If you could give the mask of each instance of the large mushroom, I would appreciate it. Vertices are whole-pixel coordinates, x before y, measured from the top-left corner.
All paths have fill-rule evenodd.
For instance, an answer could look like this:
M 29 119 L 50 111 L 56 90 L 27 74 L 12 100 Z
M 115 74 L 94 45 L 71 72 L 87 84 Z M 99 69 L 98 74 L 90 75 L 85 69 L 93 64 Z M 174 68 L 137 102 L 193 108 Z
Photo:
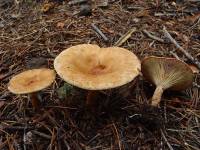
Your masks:
M 188 65 L 182 61 L 174 58 L 170 58 L 160 57 L 151 56 L 146 58 L 142 61 L 142 66 L 141 68 L 143 76 L 149 81 L 156 85 L 156 89 L 152 98 L 151 106 L 159 106 L 163 92 L 167 89 L 172 90 L 178 91 L 183 90 L 187 88 L 192 85 L 194 75 L 192 71 Z
M 54 63 L 54 67 L 59 76 L 64 80 L 70 84 L 75 86 L 89 91 L 87 97 L 86 104 L 90 105 L 93 101 L 91 97 L 94 97 L 95 91 L 109 89 L 121 86 L 132 81 L 136 76 L 138 76 L 141 68 L 141 64 L 137 56 L 128 50 L 119 47 L 115 47 L 101 48 L 99 46 L 90 44 L 82 44 L 75 46 L 73 46 L 61 52 L 55 59 Z
M 43 68 L 41 69 L 34 69 L 25 71 L 11 78 L 11 79 L 9 82 L 8 87 L 9 91 L 10 91 L 15 94 L 29 94 L 30 98 L 33 108 L 37 109 L 39 105 L 39 100 L 37 94 L 37 92 L 51 85 L 55 79 L 55 71 L 50 69 Z

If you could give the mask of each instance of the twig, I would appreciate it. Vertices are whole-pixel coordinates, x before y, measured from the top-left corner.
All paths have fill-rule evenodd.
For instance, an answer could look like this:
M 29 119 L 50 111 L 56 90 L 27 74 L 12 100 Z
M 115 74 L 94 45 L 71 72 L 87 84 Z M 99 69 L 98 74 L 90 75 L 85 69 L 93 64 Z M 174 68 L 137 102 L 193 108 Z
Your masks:
M 0 147 L 0 149 L 3 149 L 8 143 L 8 141 L 6 140 L 3 142 L 1 142 Z
M 5 130 L 21 130 L 30 129 L 28 130 L 32 129 L 35 129 L 35 127 L 31 127 L 21 126 L 9 126 L 7 127 L 1 127 Z
M 195 121 L 197 125 L 199 131 L 200 133 L 200 126 L 199 122 L 198 117 L 195 116 Z
M 151 33 L 146 30 L 143 30 L 143 31 L 148 37 L 163 43 L 164 41 L 164 40 L 151 34 Z
M 1 81 L 13 75 L 15 73 L 12 71 L 10 72 L 6 73 L 8 74 L 3 75 L 0 77 L 0 81 Z
M 156 13 L 153 15 L 156 17 L 162 17 L 163 16 L 170 17 L 173 16 L 171 17 L 176 16 L 180 16 L 180 13 L 172 13 L 174 12 L 170 13 L 165 13 L 167 12 L 163 13 L 160 12 Z
M 131 29 L 118 40 L 114 45 L 115 46 L 120 46 L 131 37 L 132 33 L 134 33 L 136 30 L 136 28 L 133 28 Z
M 55 58 L 57 56 L 51 52 L 49 48 L 47 48 L 47 51 L 52 58 Z
M 66 109 L 77 110 L 77 108 L 71 107 L 59 106 L 47 106 L 44 108 L 53 108 Z
M 163 30 L 165 35 L 171 42 L 172 43 L 184 54 L 187 58 L 191 61 L 200 69 L 200 62 L 197 62 L 199 61 L 195 58 L 189 53 L 178 44 L 175 40 L 169 33 L 166 29 L 165 25 L 163 28 Z
M 176 53 L 172 51 L 169 52 L 177 59 L 180 60 L 180 59 Z
M 80 4 L 88 1 L 86 0 L 70 0 L 72 1 L 68 2 L 69 5 L 73 5 Z
M 69 121 L 72 126 L 74 127 L 81 137 L 85 140 L 87 140 L 87 138 L 78 128 L 71 119 Z
M 108 40 L 108 39 L 102 31 L 93 23 L 91 25 L 95 32 L 96 31 L 103 39 L 103 40 L 107 42 Z
M 24 126 L 23 133 L 23 146 L 24 150 L 27 150 L 26 144 L 25 140 L 26 142 L 25 136 L 26 138 L 27 126 L 27 121 L 26 121 L 25 122 L 25 128 Z M 26 115 L 25 109 L 23 112 L 23 116 L 24 120 L 26 120 Z
M 65 139 L 63 141 L 64 143 L 67 148 L 67 150 L 70 150 L 71 149 L 69 145 Z
M 115 124 L 113 122 L 112 126 L 114 127 L 114 131 L 117 139 L 118 141 L 119 150 L 122 150 L 122 146 L 119 135 L 118 131 Z
M 193 82 L 193 86 L 199 88 L 200 88 L 200 85 L 196 84 L 198 83 Z
M 193 133 L 198 133 L 198 131 L 194 130 L 188 130 L 174 129 L 167 129 L 169 131 L 174 132 L 178 132 L 178 133 L 183 132 L 190 133 L 188 132 Z M 169 107 L 169 106 L 168 105 L 168 107 Z
M 102 134 L 98 133 L 94 136 L 94 137 L 89 140 L 86 145 L 88 145 L 94 140 Z
M 54 142 L 56 138 L 55 128 L 53 128 L 51 139 L 49 146 L 49 149 L 52 150 L 53 150 L 53 145 L 55 145 Z
M 7 100 L 5 99 L 11 95 L 11 93 L 9 92 L 4 92 L 0 97 L 0 101 L 2 101 Z
M 161 132 L 161 134 L 166 143 L 167 143 L 168 147 L 170 150 L 174 150 L 170 143 L 169 143 L 162 130 L 160 130 Z
M 39 132 L 35 130 L 33 130 L 32 133 L 39 136 L 47 139 L 51 139 L 51 136 L 44 133 Z

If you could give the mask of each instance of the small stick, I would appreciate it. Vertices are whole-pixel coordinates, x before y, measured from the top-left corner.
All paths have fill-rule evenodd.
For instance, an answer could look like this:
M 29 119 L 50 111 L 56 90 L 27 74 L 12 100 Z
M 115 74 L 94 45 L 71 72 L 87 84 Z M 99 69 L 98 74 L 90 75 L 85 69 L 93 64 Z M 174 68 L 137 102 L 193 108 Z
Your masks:
M 70 150 L 71 149 L 69 145 L 65 139 L 63 141 L 64 143 L 67 148 L 67 150 Z
M 151 33 L 146 30 L 143 30 L 143 31 L 148 37 L 158 41 L 164 43 L 164 40 L 151 34 Z
M 98 133 L 94 136 L 94 137 L 89 140 L 86 145 L 88 145 L 94 140 L 102 134 Z
M 195 58 L 189 53 L 178 44 L 175 40 L 169 33 L 166 29 L 165 25 L 163 28 L 163 29 L 165 36 L 169 39 L 171 43 L 173 43 L 184 55 L 191 61 L 200 69 L 200 62 L 197 62 L 199 61 Z
M 200 133 L 200 125 L 198 119 L 197 115 L 196 117 L 195 115 L 195 120 L 199 131 Z
M 32 131 L 33 133 L 34 134 L 47 139 L 51 139 L 51 136 L 44 133 L 39 132 L 35 130 Z
M 53 108 L 66 109 L 77 110 L 77 108 L 71 107 L 59 106 L 46 106 L 43 108 Z
M 7 99 L 4 99 L 8 97 L 12 94 L 8 92 L 4 92 L 0 97 L 0 101 L 3 101 Z
M 122 145 L 119 134 L 115 124 L 113 122 L 112 126 L 114 127 L 114 133 L 116 137 L 118 142 L 119 150 L 120 150 L 124 149 L 122 147 Z
M 196 84 L 198 83 L 193 82 L 193 86 L 197 88 L 200 88 L 200 85 Z
M 30 130 L 31 129 L 36 129 L 34 127 L 30 127 L 18 126 L 9 126 L 7 127 L 1 127 L 5 130 L 24 130 L 25 128 Z
M 24 150 L 27 150 L 26 143 L 26 139 L 27 125 L 27 121 L 26 121 L 25 122 L 25 128 L 23 130 L 23 146 Z M 26 115 L 25 110 L 23 112 L 23 116 L 24 120 L 26 120 Z
M 108 39 L 102 31 L 93 23 L 91 25 L 95 32 L 96 31 L 103 39 L 103 40 L 107 42 L 108 40 Z
M 167 144 L 167 145 L 170 150 L 175 150 L 173 148 L 168 141 L 164 134 L 162 130 L 161 129 L 161 134 Z
M 86 0 L 70 0 L 72 1 L 68 2 L 68 5 L 73 5 L 80 4 L 88 1 Z
M 171 51 L 170 52 L 176 59 L 181 60 L 175 52 Z
M 3 142 L 1 142 L 0 147 L 0 149 L 2 149 L 7 145 L 8 141 L 6 140 Z
M 114 45 L 115 46 L 120 46 L 131 37 L 131 35 L 138 29 L 135 28 L 133 28 L 131 29 L 120 38 Z

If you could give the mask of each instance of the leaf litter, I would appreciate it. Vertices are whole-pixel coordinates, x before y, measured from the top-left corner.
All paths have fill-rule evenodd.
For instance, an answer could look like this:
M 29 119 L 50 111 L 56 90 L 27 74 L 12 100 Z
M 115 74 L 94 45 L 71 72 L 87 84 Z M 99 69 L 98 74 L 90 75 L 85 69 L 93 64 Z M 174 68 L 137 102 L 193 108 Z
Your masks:
M 135 1 L 127 0 L 123 1 L 113 0 L 109 0 L 105 7 L 98 7 L 91 1 L 71 1 L 53 0 L 44 2 L 31 0 L 32 1 L 8 1 L 4 1 L 0 2 L 1 25 L 0 30 L 0 113 L 0 149 L 76 149 L 147 149 L 199 149 L 200 127 L 200 105 L 199 101 L 200 97 L 200 89 L 199 91 L 200 78 L 199 69 L 195 67 L 196 76 L 194 81 L 195 85 L 186 91 L 178 92 L 167 91 L 164 95 L 161 102 L 161 107 L 158 111 L 148 107 L 149 101 L 155 87 L 139 77 L 136 83 L 128 86 L 113 90 L 100 92 L 101 104 L 93 115 L 84 109 L 85 91 L 75 88 L 63 83 L 59 77 L 51 87 L 44 90 L 42 97 L 42 108 L 40 112 L 34 112 L 31 107 L 27 97 L 14 95 L 8 92 L 7 88 L 7 84 L 12 75 L 27 69 L 27 63 L 36 65 L 37 58 L 47 59 L 45 63 L 49 68 L 53 68 L 53 61 L 55 56 L 65 49 L 73 45 L 85 43 L 90 43 L 97 44 L 103 47 L 111 46 L 117 43 L 122 47 L 126 48 L 132 51 L 142 59 L 146 56 L 154 55 L 176 57 L 193 66 L 194 62 L 190 60 L 167 39 L 163 32 L 163 26 L 173 39 L 198 62 L 200 48 L 198 35 L 200 32 L 198 6 L 200 5 L 198 1 L 177 1 L 172 3 L 171 1 Z M 80 12 L 82 3 L 88 5 L 92 8 L 90 14 L 85 16 L 73 12 Z M 95 34 L 91 24 L 95 24 L 108 40 L 104 40 L 99 34 Z M 175 31 L 179 35 L 184 35 L 186 40 L 181 40 L 174 35 Z M 134 32 L 128 33 L 135 28 Z

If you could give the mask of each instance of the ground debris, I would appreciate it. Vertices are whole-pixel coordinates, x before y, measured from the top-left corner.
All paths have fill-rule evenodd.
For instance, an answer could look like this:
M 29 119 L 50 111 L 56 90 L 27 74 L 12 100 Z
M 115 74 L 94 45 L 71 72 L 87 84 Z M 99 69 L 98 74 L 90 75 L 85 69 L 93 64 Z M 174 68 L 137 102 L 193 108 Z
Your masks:
M 98 107 L 93 114 L 85 108 L 85 103 L 86 92 L 80 89 L 76 89 L 69 85 L 65 85 L 63 80 L 57 77 L 56 81 L 51 88 L 45 89 L 42 93 L 42 106 L 40 112 L 34 112 L 26 95 L 13 95 L 7 90 L 7 85 L 11 76 L 29 68 L 36 67 L 43 67 L 54 68 L 53 63 L 55 56 L 64 50 L 74 45 L 86 43 L 97 44 L 103 47 L 114 46 L 120 46 L 128 49 L 132 51 L 142 59 L 146 56 L 154 55 L 159 56 L 176 57 L 192 65 L 192 62 L 180 51 L 179 51 L 174 43 L 170 44 L 168 39 L 163 33 L 163 25 L 180 46 L 199 62 L 200 58 L 199 31 L 199 2 L 193 1 L 158 1 L 108 0 L 105 6 L 98 7 L 96 1 L 82 0 L 65 0 L 60 3 L 56 0 L 42 1 L 19 1 L 19 4 L 12 0 L 7 1 L 0 1 L 0 64 L 0 149 L 6 150 L 13 149 L 70 149 L 74 150 L 85 149 L 123 149 L 127 150 L 142 149 L 199 149 L 200 126 L 200 78 L 199 69 L 195 67 L 195 75 L 194 86 L 182 92 L 176 92 L 166 91 L 163 96 L 160 110 L 155 110 L 147 107 L 150 102 L 154 87 L 140 77 L 133 83 L 125 88 L 108 91 L 100 91 Z M 90 10 L 89 15 L 74 15 L 73 12 L 80 12 L 80 7 L 85 4 L 90 5 Z M 91 26 L 94 22 L 99 31 L 97 31 Z M 54 3 L 55 5 L 44 7 L 44 4 L 49 4 Z

